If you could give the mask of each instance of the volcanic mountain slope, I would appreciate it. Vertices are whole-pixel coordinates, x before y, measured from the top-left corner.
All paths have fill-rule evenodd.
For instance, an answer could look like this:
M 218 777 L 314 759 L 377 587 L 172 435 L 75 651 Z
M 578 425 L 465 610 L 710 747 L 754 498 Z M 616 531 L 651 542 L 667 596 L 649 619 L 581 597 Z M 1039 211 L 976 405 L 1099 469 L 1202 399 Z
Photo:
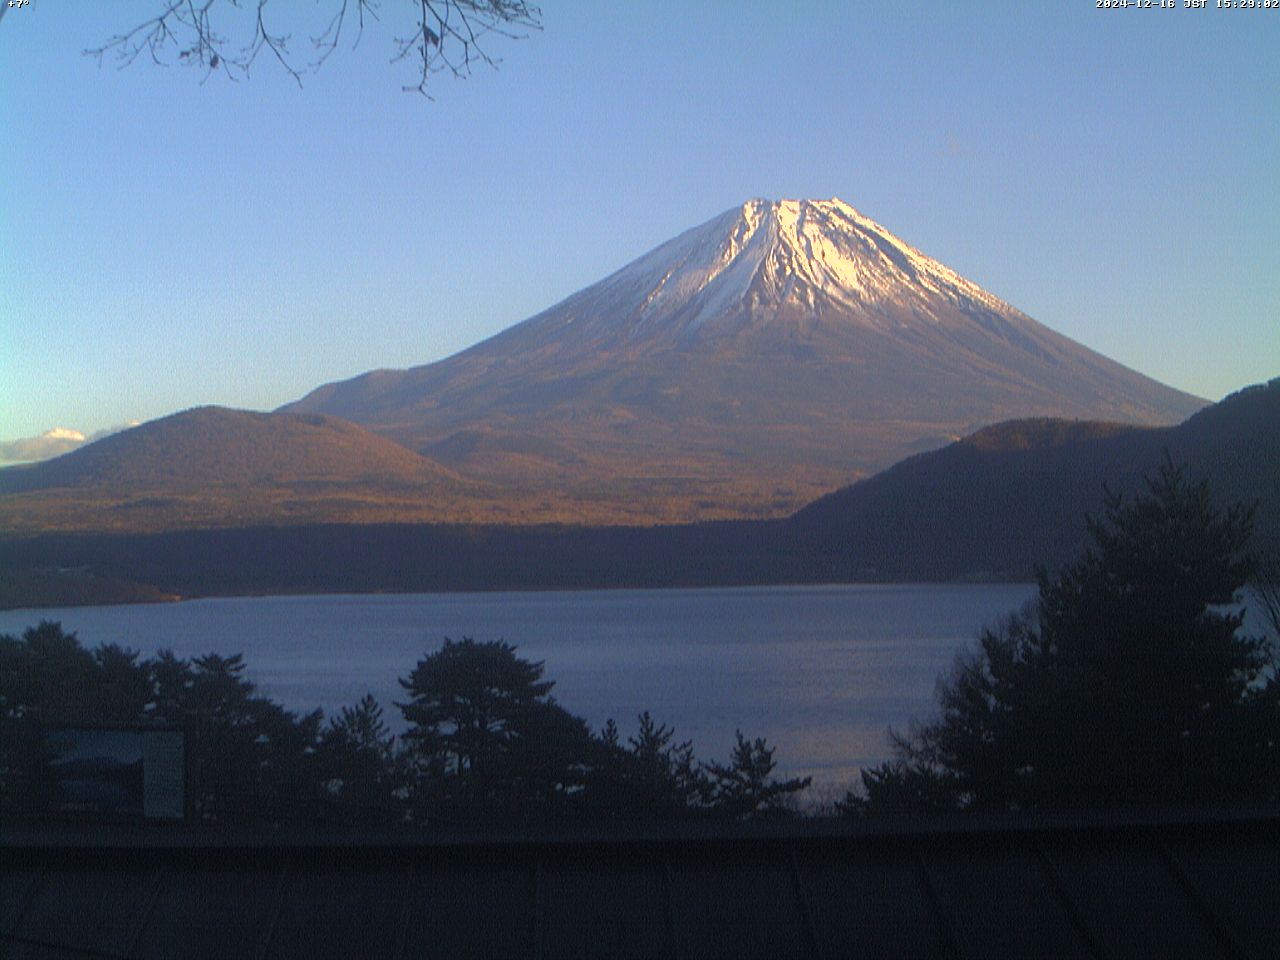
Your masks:
M 49 461 L 0 470 L 0 532 L 10 534 L 64 529 L 141 531 L 270 522 L 323 522 L 341 520 L 439 519 L 443 515 L 463 515 L 485 492 L 437 463 L 346 421 L 323 415 L 267 414 L 204 406 L 156 420 L 106 438 Z
M 564 487 L 571 496 L 648 496 L 661 520 L 785 513 L 822 492 L 990 423 L 1015 417 L 1054 416 L 1161 424 L 1179 421 L 1204 403 L 1132 371 L 1048 329 L 910 246 L 845 203 L 836 201 L 751 201 L 667 242 L 621 270 L 521 324 L 440 362 L 399 371 L 383 370 L 321 387 L 285 409 L 336 414 L 428 454 L 468 475 L 508 484 Z

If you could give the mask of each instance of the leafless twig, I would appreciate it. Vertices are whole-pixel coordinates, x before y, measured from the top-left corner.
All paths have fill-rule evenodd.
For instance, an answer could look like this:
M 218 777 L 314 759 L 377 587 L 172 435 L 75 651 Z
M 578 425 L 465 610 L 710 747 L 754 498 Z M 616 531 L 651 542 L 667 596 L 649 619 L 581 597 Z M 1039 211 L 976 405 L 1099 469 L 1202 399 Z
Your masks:
M 459 78 L 470 75 L 472 64 L 476 62 L 495 67 L 498 61 L 481 46 L 481 38 L 489 34 L 515 39 L 528 35 L 518 31 L 540 29 L 540 10 L 524 0 L 418 0 L 418 19 L 415 31 L 408 37 L 396 37 L 397 51 L 391 62 L 414 58 L 419 67 L 418 83 L 403 86 L 405 92 L 417 92 L 427 97 L 427 80 L 432 73 L 446 71 Z
M 267 13 L 268 0 L 166 0 L 158 13 L 126 32 L 111 37 L 103 46 L 83 51 L 101 64 L 108 55 L 122 68 L 131 65 L 144 53 L 157 65 L 168 65 L 174 55 L 179 63 L 204 69 L 203 83 L 216 70 L 234 80 L 248 75 L 257 58 L 265 49 L 300 86 L 304 73 L 318 69 L 336 49 L 352 16 L 356 21 L 355 47 L 366 29 L 366 15 L 378 21 L 379 0 L 328 0 L 334 8 L 325 28 L 310 38 L 314 59 L 305 65 L 296 60 L 289 46 L 291 34 L 276 31 Z M 447 72 L 458 78 L 468 76 L 474 62 L 494 66 L 499 62 L 482 44 L 490 34 L 515 40 L 540 27 L 540 9 L 525 0 L 404 0 L 402 7 L 416 11 L 415 29 L 406 36 L 395 38 L 392 63 L 407 60 L 415 63 L 416 82 L 404 85 L 403 90 L 427 95 L 428 80 L 432 73 Z M 228 20 L 252 8 L 252 33 L 238 45 L 214 27 L 214 12 L 225 13 Z
M 313 45 L 317 52 L 317 58 L 310 66 L 312 70 L 318 68 L 337 47 L 346 21 L 350 0 L 342 0 L 328 26 L 320 35 L 312 38 Z M 352 45 L 353 50 L 358 45 L 364 31 L 366 12 L 376 21 L 376 4 L 371 0 L 356 0 L 356 11 L 358 20 L 356 38 Z

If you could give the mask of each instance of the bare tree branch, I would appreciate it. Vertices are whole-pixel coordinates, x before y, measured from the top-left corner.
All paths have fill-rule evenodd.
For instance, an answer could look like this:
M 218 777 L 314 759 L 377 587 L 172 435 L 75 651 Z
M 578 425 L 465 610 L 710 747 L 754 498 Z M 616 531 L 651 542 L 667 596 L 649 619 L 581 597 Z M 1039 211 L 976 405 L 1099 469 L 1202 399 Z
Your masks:
M 312 38 L 313 45 L 317 52 L 317 59 L 310 64 L 311 69 L 317 69 L 337 47 L 346 21 L 350 0 L 341 0 L 340 5 L 326 29 L 319 35 Z M 374 20 L 378 19 L 373 4 L 368 0 L 356 0 L 357 31 L 355 40 L 351 46 L 354 50 L 363 35 L 365 24 L 364 18 L 367 11 Z
M 100 47 L 83 51 L 101 64 L 109 55 L 121 69 L 132 64 L 144 53 L 157 65 L 167 66 L 172 60 L 204 70 L 203 82 L 216 71 L 233 80 L 245 77 L 264 49 L 301 86 L 303 74 L 317 70 L 338 47 L 351 18 L 355 20 L 354 50 L 364 33 L 367 17 L 378 22 L 380 0 L 326 0 L 333 11 L 320 30 L 309 37 L 313 59 L 302 63 L 290 48 L 291 34 L 277 29 L 275 18 L 267 13 L 268 0 L 167 0 L 155 16 L 110 39 Z M 400 0 L 395 9 L 413 10 L 416 20 L 412 32 L 394 38 L 392 62 L 413 62 L 415 82 L 404 84 L 403 90 L 426 95 L 430 75 L 444 71 L 458 78 L 469 76 L 474 62 L 493 67 L 500 63 L 486 48 L 490 36 L 517 40 L 542 27 L 540 9 L 526 0 Z M 239 44 L 217 29 L 224 21 L 235 21 L 237 13 L 242 22 L 251 18 L 252 32 L 242 26 Z
M 263 11 L 268 0 L 259 0 L 256 13 L 255 33 L 245 63 L 245 72 L 264 46 L 270 49 L 281 65 L 301 87 L 301 77 L 299 72 L 291 65 L 286 57 L 288 36 L 282 35 L 273 37 L 268 31 L 263 19 Z
M 445 71 L 457 78 L 469 77 L 473 62 L 495 67 L 499 61 L 490 55 L 480 42 L 482 37 L 493 34 L 510 39 L 520 39 L 527 35 L 520 30 L 540 29 L 540 10 L 524 0 L 418 0 L 418 18 L 415 31 L 408 36 L 396 38 L 397 50 L 391 62 L 413 59 L 419 66 L 418 83 L 403 86 L 403 90 L 429 96 L 426 89 L 430 74 Z

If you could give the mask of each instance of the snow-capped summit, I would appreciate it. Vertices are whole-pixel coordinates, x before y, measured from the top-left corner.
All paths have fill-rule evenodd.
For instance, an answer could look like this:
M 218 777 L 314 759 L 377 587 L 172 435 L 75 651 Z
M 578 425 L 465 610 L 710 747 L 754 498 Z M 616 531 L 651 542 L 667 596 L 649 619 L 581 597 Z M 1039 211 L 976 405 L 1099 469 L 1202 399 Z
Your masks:
M 683 233 L 548 310 L 471 349 L 487 353 L 509 349 L 526 354 L 535 340 L 537 354 L 575 363 L 611 362 L 607 358 L 653 351 L 714 349 L 721 357 L 785 348 L 807 350 L 831 360 L 850 352 L 860 357 L 891 343 L 909 342 L 916 351 L 926 343 L 946 353 L 958 347 L 957 362 L 966 363 L 969 346 L 985 354 L 992 336 L 1003 342 L 1019 341 L 1034 354 L 1054 353 L 1070 344 L 998 298 L 913 247 L 844 201 L 833 200 L 751 200 Z
M 874 322 L 878 309 L 910 302 L 920 308 L 922 318 L 943 319 L 932 302 L 936 297 L 953 306 L 974 303 L 993 309 L 1008 309 L 1007 305 L 914 248 L 842 200 L 835 198 L 824 201 L 794 200 L 770 201 L 755 199 L 677 237 L 582 293 L 597 296 L 617 293 L 622 299 L 646 290 L 634 318 L 640 325 L 662 316 L 682 316 L 691 330 L 743 306 L 748 308 L 790 303 L 816 311 L 825 302 L 865 312 L 864 322 Z
M 1203 403 L 1130 370 L 1050 330 L 923 253 L 840 199 L 764 201 L 756 198 L 685 232 L 545 311 L 444 361 L 399 371 L 383 370 L 319 388 L 289 408 L 349 418 L 489 481 L 583 486 L 597 492 L 621 477 L 638 486 L 703 484 L 696 500 L 716 506 L 697 516 L 749 511 L 777 512 L 813 494 L 987 424 L 1014 417 L 1057 416 L 1154 424 L 1178 422 Z

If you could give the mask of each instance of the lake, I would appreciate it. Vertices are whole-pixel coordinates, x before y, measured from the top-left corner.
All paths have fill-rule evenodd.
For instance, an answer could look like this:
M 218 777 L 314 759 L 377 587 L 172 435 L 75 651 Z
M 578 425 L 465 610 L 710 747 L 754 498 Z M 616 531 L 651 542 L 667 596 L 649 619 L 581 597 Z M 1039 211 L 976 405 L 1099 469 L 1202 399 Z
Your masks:
M 0 611 L 0 633 L 16 633 L 42 619 L 58 620 L 88 647 L 113 641 L 151 654 L 165 647 L 186 658 L 208 652 L 245 654 L 248 677 L 267 695 L 300 712 L 320 707 L 328 714 L 372 691 L 392 720 L 400 717 L 392 703 L 403 695 L 396 681 L 445 638 L 506 639 L 524 658 L 544 661 L 557 701 L 598 728 L 612 716 L 626 739 L 643 709 L 693 743 L 698 758 L 728 760 L 736 728 L 774 744 L 781 771 L 812 776 L 828 795 L 853 781 L 859 768 L 888 756 L 888 730 L 931 715 L 936 679 L 980 630 L 1033 597 L 1034 584 L 914 584 L 400 595 L 355 595 L 205 599 L 172 604 Z

